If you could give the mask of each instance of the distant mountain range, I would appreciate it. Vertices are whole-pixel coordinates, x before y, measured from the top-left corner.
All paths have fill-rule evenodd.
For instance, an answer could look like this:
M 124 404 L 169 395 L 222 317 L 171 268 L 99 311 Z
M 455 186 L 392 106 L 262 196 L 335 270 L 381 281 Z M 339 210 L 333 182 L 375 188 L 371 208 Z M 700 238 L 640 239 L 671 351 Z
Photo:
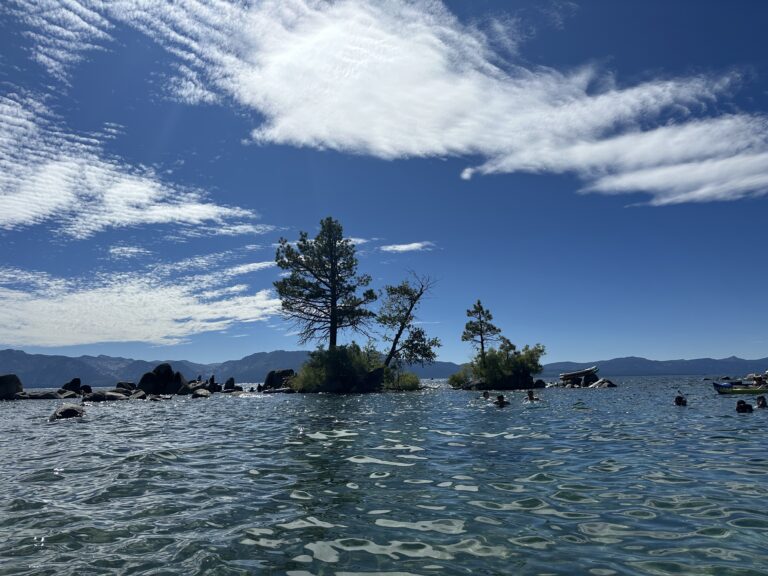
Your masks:
M 25 388 L 46 387 L 58 387 L 75 377 L 79 377 L 83 383 L 98 387 L 114 385 L 118 381 L 138 382 L 142 375 L 163 361 L 147 361 L 101 355 L 73 357 L 36 354 L 28 354 L 22 351 L 9 349 L 0 351 L 0 375 L 13 373 L 19 376 Z M 571 372 L 595 365 L 600 368 L 600 375 L 606 377 L 656 375 L 679 375 L 740 376 L 768 369 L 768 359 L 746 360 L 738 358 L 679 360 L 656 361 L 638 357 L 627 357 L 586 363 L 560 362 L 545 365 L 541 378 L 550 379 L 563 372 Z M 233 377 L 237 383 L 262 383 L 270 370 L 289 368 L 298 369 L 308 358 L 308 351 L 279 351 L 259 352 L 240 359 L 221 363 L 205 364 L 181 360 L 167 361 L 190 380 L 200 375 L 206 378 L 214 373 L 218 382 Z M 415 365 L 407 368 L 423 378 L 445 378 L 456 372 L 461 366 L 451 362 L 437 362 L 426 366 Z
M 308 358 L 308 351 L 288 351 L 258 352 L 240 359 L 221 363 L 205 364 L 181 360 L 167 360 L 147 361 L 101 355 L 73 357 L 54 355 L 30 354 L 17 350 L 0 350 L 0 375 L 14 373 L 20 378 L 25 388 L 58 387 L 75 377 L 81 378 L 82 383 L 97 387 L 111 386 L 120 381 L 138 382 L 143 374 L 150 371 L 161 362 L 169 362 L 175 370 L 192 380 L 199 375 L 207 378 L 214 373 L 216 380 L 222 382 L 231 376 L 239 383 L 262 383 L 270 370 L 292 368 L 296 371 Z M 444 378 L 456 372 L 459 366 L 450 362 L 437 362 L 428 366 L 414 366 L 408 369 L 423 378 Z

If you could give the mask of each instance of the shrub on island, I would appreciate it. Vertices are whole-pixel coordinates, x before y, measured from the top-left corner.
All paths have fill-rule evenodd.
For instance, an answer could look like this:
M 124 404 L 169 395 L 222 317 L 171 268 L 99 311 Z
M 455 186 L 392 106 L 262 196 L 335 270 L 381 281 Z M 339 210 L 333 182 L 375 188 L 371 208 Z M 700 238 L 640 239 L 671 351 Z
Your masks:
M 381 391 L 383 382 L 384 368 L 373 365 L 369 356 L 354 342 L 348 345 L 337 346 L 329 350 L 321 348 L 311 353 L 309 359 L 301 368 L 299 372 L 290 382 L 291 387 L 298 392 L 358 393 Z
M 403 372 L 392 370 L 386 370 L 385 373 L 383 388 L 388 391 L 396 391 L 400 392 L 405 391 L 414 391 L 422 389 L 421 383 L 419 377 L 413 373 Z

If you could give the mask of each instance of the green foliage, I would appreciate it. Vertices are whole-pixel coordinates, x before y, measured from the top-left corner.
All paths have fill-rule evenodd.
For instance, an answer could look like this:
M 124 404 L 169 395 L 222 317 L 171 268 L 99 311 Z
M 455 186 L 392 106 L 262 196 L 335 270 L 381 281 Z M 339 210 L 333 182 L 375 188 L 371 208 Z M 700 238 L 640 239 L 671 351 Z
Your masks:
M 486 350 L 487 344 L 499 340 L 500 329 L 491 323 L 493 317 L 490 311 L 482 306 L 480 299 L 470 309 L 466 311 L 466 316 L 471 319 L 466 323 L 464 331 L 462 335 L 462 341 L 469 341 L 479 349 L 481 363 L 485 362 Z
M 533 383 L 532 375 L 537 374 L 543 370 L 540 361 L 545 352 L 544 345 L 538 344 L 532 347 L 526 345 L 521 351 L 505 337 L 501 337 L 501 342 L 498 349 L 492 348 L 487 351 L 484 361 L 478 356 L 473 363 L 474 376 L 483 383 L 484 388 L 500 389 L 521 388 L 531 387 Z
M 449 377 L 448 382 L 451 387 L 457 389 L 464 389 L 469 387 L 473 377 L 473 372 L 472 367 L 468 365 L 463 365 L 460 370 Z
M 300 342 L 304 343 L 310 340 L 328 340 L 329 349 L 336 348 L 338 331 L 343 329 L 362 330 L 374 314 L 366 307 L 376 300 L 375 291 L 368 289 L 358 296 L 358 290 L 370 285 L 371 278 L 367 275 L 357 275 L 357 260 L 354 246 L 350 240 L 344 238 L 341 223 L 329 217 L 321 221 L 319 234 L 313 239 L 309 239 L 306 232 L 301 232 L 295 248 L 283 237 L 276 252 L 276 262 L 279 267 L 289 272 L 288 276 L 275 282 L 274 285 L 281 300 L 283 314 L 294 322 L 299 331 Z
M 406 280 L 397 286 L 385 286 L 385 298 L 377 317 L 377 321 L 385 330 L 384 340 L 391 343 L 390 348 L 384 360 L 384 366 L 421 363 L 419 364 L 432 363 L 436 358 L 435 348 L 441 345 L 439 338 L 429 338 L 423 328 L 414 326 L 415 320 L 415 313 L 423 296 L 428 293 L 434 283 L 427 277 L 420 277 L 414 274 L 412 280 Z
M 361 349 L 355 342 L 345 346 L 340 346 L 327 350 L 320 348 L 310 354 L 310 358 L 303 366 L 291 382 L 291 386 L 298 392 L 327 392 L 334 393 L 367 392 L 381 390 L 383 368 L 377 369 L 378 362 L 374 363 L 366 350 Z
M 392 391 L 411 391 L 420 390 L 422 387 L 419 377 L 414 373 L 402 372 L 398 370 L 387 370 L 385 374 L 384 389 Z

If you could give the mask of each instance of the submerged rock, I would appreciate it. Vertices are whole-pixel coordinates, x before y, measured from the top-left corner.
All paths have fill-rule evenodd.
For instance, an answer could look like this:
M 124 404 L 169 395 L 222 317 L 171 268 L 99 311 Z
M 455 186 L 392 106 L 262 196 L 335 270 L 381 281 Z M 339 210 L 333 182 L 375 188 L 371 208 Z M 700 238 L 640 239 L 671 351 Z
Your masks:
M 53 421 L 61 419 L 66 419 L 70 418 L 83 417 L 85 413 L 84 409 L 82 406 L 71 404 L 64 404 L 55 410 L 53 414 L 49 417 L 49 421 Z

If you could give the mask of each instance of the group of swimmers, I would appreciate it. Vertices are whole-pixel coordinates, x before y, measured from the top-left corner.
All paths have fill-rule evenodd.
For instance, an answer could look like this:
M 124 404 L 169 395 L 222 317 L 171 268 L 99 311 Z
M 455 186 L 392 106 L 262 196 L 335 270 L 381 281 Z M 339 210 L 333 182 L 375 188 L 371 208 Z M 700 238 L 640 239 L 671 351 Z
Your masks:
M 738 400 L 736 408 L 737 413 L 749 413 L 753 412 L 753 406 L 744 400 Z M 762 409 L 768 408 L 768 403 L 765 396 L 760 395 L 756 399 L 757 408 Z
M 510 402 L 506 400 L 504 395 L 498 395 L 496 399 L 493 403 L 498 407 L 502 407 L 506 406 L 510 404 Z M 533 390 L 527 390 L 527 402 L 535 402 L 539 401 L 539 398 L 534 396 Z M 490 395 L 487 390 L 483 392 L 481 397 L 486 400 L 490 400 Z
M 749 413 L 753 412 L 753 406 L 742 399 L 737 401 L 736 408 L 736 413 Z M 687 400 L 684 395 L 678 391 L 678 395 L 675 397 L 674 402 L 676 406 L 687 406 Z M 766 401 L 766 397 L 761 395 L 761 396 L 756 397 L 756 402 L 757 408 L 762 409 L 768 408 L 768 402 Z

